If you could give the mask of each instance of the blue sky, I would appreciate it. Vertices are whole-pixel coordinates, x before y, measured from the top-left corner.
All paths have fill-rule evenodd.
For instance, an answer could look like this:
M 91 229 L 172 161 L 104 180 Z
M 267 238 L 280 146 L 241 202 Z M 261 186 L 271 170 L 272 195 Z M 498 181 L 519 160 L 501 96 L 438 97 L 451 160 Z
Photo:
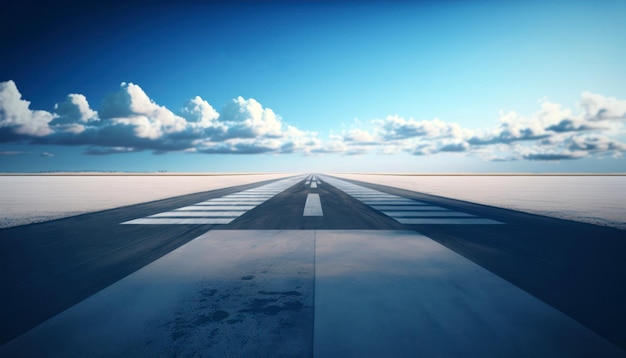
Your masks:
M 0 61 L 0 171 L 96 170 L 123 171 L 380 171 L 409 172 L 626 172 L 626 65 L 625 3 L 621 1 L 498 2 L 493 1 L 395 2 L 312 2 L 158 2 L 150 7 L 138 2 L 89 5 L 67 0 L 40 8 L 36 3 L 14 4 L 2 16 L 1 39 L 7 52 Z

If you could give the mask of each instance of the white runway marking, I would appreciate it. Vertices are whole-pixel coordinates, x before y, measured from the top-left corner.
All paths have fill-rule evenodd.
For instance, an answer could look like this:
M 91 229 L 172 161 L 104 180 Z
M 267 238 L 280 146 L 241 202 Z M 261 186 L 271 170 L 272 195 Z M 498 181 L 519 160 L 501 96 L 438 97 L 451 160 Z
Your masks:
M 323 216 L 322 206 L 320 199 L 319 194 L 315 193 L 308 193 L 304 209 L 303 216 Z
M 260 195 L 267 194 L 271 195 L 276 191 L 274 190 L 265 190 L 261 189 L 257 190 L 253 189 L 248 189 L 250 190 L 246 190 L 245 193 L 249 193 L 252 195 Z M 236 194 L 232 194 L 230 195 L 234 195 Z M 243 191 L 242 193 L 244 193 Z
M 150 225 L 157 224 L 161 225 L 166 224 L 227 224 L 234 220 L 233 218 L 141 218 L 122 223 L 125 224 L 148 224 Z
M 367 204 L 374 205 L 416 205 L 416 203 L 410 199 L 401 199 L 391 200 L 383 199 L 379 200 L 375 199 L 366 199 L 361 201 Z
M 229 202 L 238 203 L 244 203 L 249 202 L 260 203 L 265 201 L 267 199 L 249 198 L 250 199 L 242 198 L 229 198 L 223 197 L 225 198 L 219 198 L 212 200 L 212 202 L 219 203 L 225 203 Z
M 398 198 L 398 196 L 384 193 L 355 193 L 351 195 L 355 196 L 353 197 L 366 198 L 371 197 L 375 198 L 379 198 L 384 197 L 394 199 L 394 198 Z
M 440 207 L 430 205 L 426 203 L 379 191 L 367 188 L 345 181 L 333 178 L 325 178 L 326 182 L 334 186 L 373 208 L 403 224 L 442 224 L 446 225 L 459 224 L 504 224 L 504 223 L 489 219 L 479 218 L 472 214 L 453 211 Z
M 416 205 L 418 206 L 406 205 L 387 206 L 381 205 L 372 205 L 373 208 L 380 211 L 419 211 L 424 210 L 431 211 L 435 211 L 439 210 L 444 211 L 449 209 L 444 208 L 435 206 L 425 205 Z
M 317 188 L 317 183 L 315 182 L 311 182 L 310 187 L 313 188 Z
M 281 180 L 252 189 L 246 190 L 221 197 L 212 199 L 187 206 L 149 216 L 149 217 L 132 220 L 121 223 L 124 224 L 140 224 L 144 225 L 159 224 L 228 224 L 240 216 L 302 180 L 302 176 L 290 178 Z
M 396 218 L 397 221 L 403 224 L 459 224 L 466 225 L 489 224 L 505 224 L 499 221 L 483 218 Z
M 257 205 L 252 205 L 248 203 L 234 203 L 214 202 L 200 202 L 193 205 L 191 206 L 198 206 L 205 207 L 208 209 L 214 207 L 227 206 L 244 207 L 249 206 L 254 207 Z
M 383 211 L 383 213 L 389 216 L 394 218 L 409 217 L 475 217 L 475 215 L 465 213 L 450 211 L 443 212 L 441 211 L 427 212 L 429 211 L 417 211 L 413 212 L 409 211 Z
M 370 196 L 352 195 L 356 198 L 362 201 L 395 201 L 400 199 L 398 197 L 384 196 Z
M 232 195 L 227 195 L 222 197 L 222 199 L 260 199 L 258 200 L 264 199 L 268 199 L 275 195 L 267 194 L 234 194 Z
M 195 206 L 189 206 L 176 209 L 176 211 L 211 211 L 232 210 L 236 211 L 238 210 L 247 211 L 252 209 L 256 206 L 233 205 L 225 206 L 221 205 L 209 206 L 193 205 Z
M 156 214 L 148 217 L 205 217 L 226 217 L 235 218 L 242 215 L 248 211 L 172 211 Z

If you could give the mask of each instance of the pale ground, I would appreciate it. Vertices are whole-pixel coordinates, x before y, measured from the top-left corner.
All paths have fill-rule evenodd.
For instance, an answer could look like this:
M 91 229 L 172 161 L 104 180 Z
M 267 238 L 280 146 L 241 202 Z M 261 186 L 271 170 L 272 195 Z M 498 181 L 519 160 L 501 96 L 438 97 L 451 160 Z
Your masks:
M 83 175 L 61 176 L 0 176 L 0 228 L 46 221 L 86 213 L 199 192 L 252 183 L 267 180 L 281 178 L 294 174 L 262 174 L 215 176 L 185 176 L 163 175 L 154 176 L 142 175 L 105 175 L 93 176 Z
M 506 208 L 553 217 L 619 228 L 626 229 L 626 176 L 459 176 L 440 176 L 357 174 L 332 174 L 338 177 L 391 186 L 399 188 L 493 206 Z

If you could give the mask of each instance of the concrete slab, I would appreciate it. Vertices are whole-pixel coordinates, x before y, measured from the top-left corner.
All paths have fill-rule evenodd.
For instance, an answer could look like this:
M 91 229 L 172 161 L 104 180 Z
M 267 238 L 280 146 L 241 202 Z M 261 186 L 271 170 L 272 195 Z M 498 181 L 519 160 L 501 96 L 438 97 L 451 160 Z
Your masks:
M 320 231 L 316 235 L 314 355 L 320 357 L 578 357 L 590 356 L 601 357 L 623 356 L 623 351 L 572 319 L 508 282 L 419 233 L 404 231 Z
M 14 340 L 0 347 L 0 357 L 45 357 L 190 356 L 213 357 L 247 356 L 251 357 L 274 356 L 308 357 L 312 355 L 314 231 L 285 231 L 265 230 L 261 231 L 212 231 L 205 234 L 47 321 Z

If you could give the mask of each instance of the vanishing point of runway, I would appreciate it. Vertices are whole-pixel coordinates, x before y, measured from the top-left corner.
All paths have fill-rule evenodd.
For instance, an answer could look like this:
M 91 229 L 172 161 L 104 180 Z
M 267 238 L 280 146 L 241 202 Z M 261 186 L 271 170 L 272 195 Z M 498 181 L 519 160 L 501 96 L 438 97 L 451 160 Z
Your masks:
M 51 221 L 0 230 L 0 356 L 313 356 L 324 357 L 439 356 L 535 356 L 539 357 L 626 356 L 626 259 L 626 234 L 622 230 L 545 217 L 324 175 L 305 175 L 210 191 Z

